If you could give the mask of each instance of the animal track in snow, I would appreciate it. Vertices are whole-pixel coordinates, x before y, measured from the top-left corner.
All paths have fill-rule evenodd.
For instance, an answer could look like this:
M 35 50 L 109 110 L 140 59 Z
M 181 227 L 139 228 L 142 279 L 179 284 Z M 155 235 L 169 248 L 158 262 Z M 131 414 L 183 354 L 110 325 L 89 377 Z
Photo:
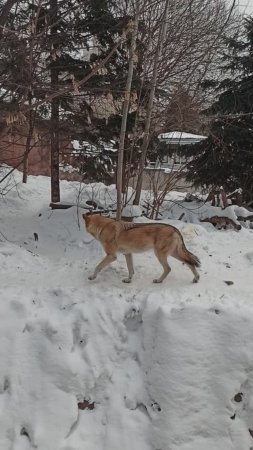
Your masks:
M 234 414 L 230 416 L 230 420 L 236 421 L 236 419 L 240 419 L 244 423 L 246 428 L 247 428 L 250 435 L 253 439 L 253 381 L 250 377 L 241 384 L 240 388 L 233 398 L 232 401 L 235 407 Z
M 130 331 L 136 331 L 142 323 L 142 314 L 140 308 L 135 306 L 132 306 L 126 314 L 125 313 L 124 321 L 126 328 Z

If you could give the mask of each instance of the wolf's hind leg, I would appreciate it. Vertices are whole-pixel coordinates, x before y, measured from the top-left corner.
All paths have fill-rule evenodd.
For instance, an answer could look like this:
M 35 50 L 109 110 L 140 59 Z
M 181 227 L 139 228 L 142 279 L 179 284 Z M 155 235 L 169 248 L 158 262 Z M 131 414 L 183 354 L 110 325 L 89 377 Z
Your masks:
M 197 283 L 199 281 L 200 277 L 199 273 L 198 272 L 194 263 L 190 263 L 188 262 L 186 257 L 189 255 L 191 255 L 188 251 L 182 254 L 179 253 L 181 252 L 175 251 L 172 256 L 178 260 L 182 262 L 187 265 L 188 268 L 190 269 L 194 276 L 193 281 L 193 283 Z
M 189 268 L 192 272 L 194 274 L 193 283 L 197 283 L 199 281 L 200 277 L 200 276 L 194 265 L 188 264 L 186 263 Z
M 164 270 L 163 274 L 157 279 L 154 279 L 153 282 L 156 283 L 162 283 L 163 281 L 167 276 L 170 273 L 171 269 L 168 263 L 167 258 L 167 252 L 159 252 L 155 250 L 155 254 L 158 259 Z

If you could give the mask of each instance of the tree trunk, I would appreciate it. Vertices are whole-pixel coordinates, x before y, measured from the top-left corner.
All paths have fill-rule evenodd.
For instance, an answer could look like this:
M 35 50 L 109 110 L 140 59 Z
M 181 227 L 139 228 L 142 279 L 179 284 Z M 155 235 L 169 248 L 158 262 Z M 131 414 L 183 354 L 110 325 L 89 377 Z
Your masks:
M 52 99 L 51 104 L 50 136 L 51 145 L 51 202 L 60 202 L 60 194 L 59 171 L 59 97 Z M 52 92 L 56 92 L 58 88 L 59 76 L 57 67 L 55 67 L 54 63 L 57 58 L 56 53 L 57 46 L 57 42 L 55 42 L 55 36 L 57 39 L 57 20 L 58 4 L 58 0 L 50 0 L 50 8 L 51 24 L 55 24 L 51 26 L 51 37 L 52 52 L 56 52 L 52 54 L 53 58 L 51 72 L 51 88 Z
M 131 39 L 131 45 L 129 53 L 129 63 L 127 80 L 126 85 L 122 116 L 121 128 L 119 148 L 118 154 L 117 169 L 117 176 L 116 180 L 117 188 L 117 215 L 116 213 L 117 220 L 120 220 L 123 205 L 122 200 L 122 187 L 124 156 L 124 147 L 126 130 L 127 122 L 128 110 L 129 112 L 130 97 L 132 81 L 134 65 L 134 59 L 136 46 L 136 42 L 138 30 L 138 20 L 139 4 L 139 0 L 136 0 L 136 5 L 135 18 L 133 24 L 132 34 Z
M 29 154 L 31 150 L 31 143 L 33 134 L 34 124 L 33 116 L 34 114 L 32 110 L 29 113 L 29 126 L 28 133 L 26 141 L 26 147 L 23 159 L 23 176 L 22 181 L 23 183 L 27 183 L 28 169 L 28 162 Z
M 60 193 L 59 170 L 59 99 L 57 98 L 52 100 L 51 107 L 51 127 L 50 131 L 51 149 L 51 202 L 60 202 Z M 57 80 L 58 82 L 58 75 Z
M 36 30 L 36 18 L 33 11 L 30 24 L 31 28 L 31 38 L 29 41 L 29 62 L 28 81 L 29 85 L 27 98 L 29 107 L 28 120 L 28 132 L 26 140 L 26 147 L 23 158 L 23 180 L 22 178 L 23 183 L 27 183 L 28 171 L 29 154 L 31 150 L 31 143 L 33 135 L 35 119 L 36 112 L 32 109 L 33 87 L 33 54 Z
M 136 191 L 135 197 L 133 202 L 136 206 L 140 203 L 140 199 L 143 180 L 143 172 L 145 167 L 146 157 L 149 142 L 150 134 L 150 129 L 153 107 L 155 91 L 157 83 L 158 71 L 158 65 L 161 57 L 163 45 L 165 38 L 167 30 L 167 20 L 168 12 L 169 0 L 166 0 L 163 17 L 158 38 L 158 42 L 156 52 L 154 56 L 154 62 L 149 99 L 144 134 L 141 156 L 139 166 L 139 171 L 137 180 Z
M 26 147 L 23 158 L 23 176 L 22 181 L 23 183 L 27 183 L 28 169 L 28 164 L 29 154 L 31 150 L 31 143 L 33 135 L 34 128 L 35 112 L 31 108 L 29 112 L 28 130 L 28 134 L 26 140 Z M 30 85 L 30 89 L 28 95 L 28 101 L 30 107 L 32 104 L 32 89 L 31 84 Z M 30 72 L 31 74 L 31 69 L 32 59 L 30 62 Z M 30 79 L 30 83 L 31 83 L 31 78 Z

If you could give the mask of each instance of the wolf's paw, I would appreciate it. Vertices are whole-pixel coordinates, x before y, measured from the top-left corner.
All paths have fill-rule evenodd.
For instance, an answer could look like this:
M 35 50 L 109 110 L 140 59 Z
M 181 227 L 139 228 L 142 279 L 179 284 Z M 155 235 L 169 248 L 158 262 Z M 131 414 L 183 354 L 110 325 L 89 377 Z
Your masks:
M 122 280 L 122 282 L 130 284 L 128 283 L 131 283 L 132 279 L 130 278 L 126 278 Z
M 200 279 L 199 275 L 198 277 L 194 277 L 193 282 L 194 283 L 198 283 L 199 279 Z
M 153 282 L 153 283 L 158 284 L 158 283 L 162 283 L 162 280 L 158 279 L 154 279 Z
M 87 278 L 90 280 L 93 280 L 97 277 L 95 275 L 91 275 Z

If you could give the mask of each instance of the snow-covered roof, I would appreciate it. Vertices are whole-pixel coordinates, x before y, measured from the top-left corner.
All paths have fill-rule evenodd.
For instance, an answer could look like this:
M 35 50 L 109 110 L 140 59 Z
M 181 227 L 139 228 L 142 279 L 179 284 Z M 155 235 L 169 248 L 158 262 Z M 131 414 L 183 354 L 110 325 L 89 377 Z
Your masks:
M 175 131 L 171 131 L 173 132 L 163 133 L 158 136 L 160 140 L 167 140 L 173 142 L 184 144 L 184 143 L 193 142 L 197 142 L 201 140 L 206 139 L 206 136 L 183 132 Z
M 97 147 L 96 146 L 89 143 L 90 142 L 84 141 L 72 140 L 71 143 L 75 152 L 79 152 L 83 150 L 85 148 L 92 151 L 96 152 L 97 151 Z M 116 152 L 117 150 L 114 145 L 115 145 L 115 141 L 111 140 L 109 143 L 106 143 L 102 141 L 100 143 L 104 148 L 107 151 Z

